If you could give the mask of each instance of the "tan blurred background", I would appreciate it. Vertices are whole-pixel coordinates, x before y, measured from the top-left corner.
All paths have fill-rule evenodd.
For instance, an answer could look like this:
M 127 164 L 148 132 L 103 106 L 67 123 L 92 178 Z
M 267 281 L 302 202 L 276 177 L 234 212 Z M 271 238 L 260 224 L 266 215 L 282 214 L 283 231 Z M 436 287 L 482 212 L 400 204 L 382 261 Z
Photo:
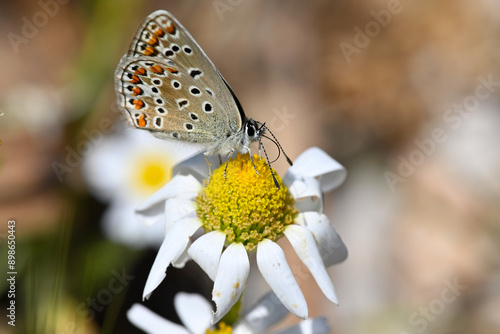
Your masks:
M 301 281 L 312 316 L 327 315 L 333 333 L 500 333 L 500 2 L 493 0 L 432 0 L 292 1 L 96 1 L 41 1 L 58 6 L 45 7 L 36 1 L 0 2 L 0 61 L 2 65 L 0 107 L 0 232 L 4 241 L 9 218 L 17 221 L 19 280 L 19 316 L 29 324 L 38 313 L 51 314 L 44 328 L 54 329 L 109 278 L 111 268 L 132 268 L 142 252 L 108 242 L 99 231 L 99 219 L 106 205 L 94 199 L 81 172 L 82 153 L 60 178 L 54 170 L 54 161 L 67 165 L 68 146 L 75 150 L 87 140 L 84 130 L 100 129 L 103 134 L 111 134 L 122 120 L 114 104 L 113 72 L 142 19 L 155 9 L 166 9 L 175 15 L 192 34 L 233 88 L 248 115 L 268 124 L 292 159 L 311 146 L 319 146 L 348 168 L 348 180 L 340 189 L 326 196 L 325 210 L 338 229 L 350 252 L 347 261 L 329 270 L 339 296 L 340 307 L 330 305 L 311 280 Z M 100 310 L 93 321 L 85 322 L 85 333 L 116 332 L 119 317 Z M 281 174 L 287 169 L 283 158 L 274 165 Z M 113 120 L 113 125 L 101 130 L 103 118 Z M 44 282 L 51 287 L 43 295 L 37 287 Z M 131 324 L 125 324 L 120 331 L 135 333 Z M 13 332 L 3 319 L 0 331 Z M 27 21 L 41 25 L 30 30 Z M 119 305 L 110 311 L 123 313 Z M 43 301 L 62 300 L 55 305 Z M 288 324 L 298 321 L 290 316 Z

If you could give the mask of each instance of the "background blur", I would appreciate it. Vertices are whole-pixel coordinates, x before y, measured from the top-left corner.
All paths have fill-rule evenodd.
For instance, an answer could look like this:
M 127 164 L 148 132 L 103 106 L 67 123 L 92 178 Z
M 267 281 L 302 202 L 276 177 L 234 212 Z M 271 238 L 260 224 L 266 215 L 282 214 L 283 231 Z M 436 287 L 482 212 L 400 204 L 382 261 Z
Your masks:
M 16 219 L 16 289 L 17 333 L 140 333 L 125 319 L 124 312 L 139 299 L 159 242 L 142 235 L 143 243 L 134 244 L 134 229 L 122 234 L 126 211 L 170 177 L 160 170 L 153 181 L 131 162 L 132 146 L 140 141 L 126 129 L 116 108 L 113 81 L 114 70 L 141 21 L 155 9 L 166 9 L 176 16 L 204 49 L 237 94 L 248 115 L 268 124 L 292 159 L 311 146 L 319 146 L 348 168 L 348 182 L 326 198 L 325 209 L 351 252 L 345 262 L 329 270 L 339 296 L 340 306 L 331 305 L 311 280 L 300 281 L 313 316 L 327 315 L 333 333 L 499 333 L 500 325 L 500 4 L 494 0 L 419 0 L 307 1 L 131 1 L 0 1 L 0 63 L 3 69 L 0 78 L 0 197 L 1 269 L 6 273 L 7 220 Z M 172 287 L 184 291 L 198 291 L 209 297 L 211 286 L 192 262 L 184 271 L 169 269 L 168 280 L 146 305 L 170 319 L 177 320 L 172 308 Z M 126 186 L 131 174 L 138 172 L 149 189 Z M 164 149 L 168 162 L 153 162 L 153 166 L 169 166 L 180 157 Z M 8 306 L 6 279 L 0 282 L 2 310 Z M 0 324 L 1 333 L 14 332 L 4 316 Z M 273 166 L 283 175 L 287 164 L 283 158 Z M 122 282 L 112 289 L 109 282 L 120 275 Z M 299 267 L 292 250 L 286 256 Z M 286 325 L 299 321 L 290 315 Z M 139 145 L 139 152 L 154 144 Z

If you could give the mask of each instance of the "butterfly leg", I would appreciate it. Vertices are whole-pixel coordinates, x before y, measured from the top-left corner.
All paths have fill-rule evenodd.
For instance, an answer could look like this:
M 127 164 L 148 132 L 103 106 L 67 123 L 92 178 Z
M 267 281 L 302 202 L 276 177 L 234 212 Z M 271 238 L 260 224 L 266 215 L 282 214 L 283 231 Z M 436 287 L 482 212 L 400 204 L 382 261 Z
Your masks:
M 206 182 L 207 185 L 210 181 L 210 180 L 212 173 L 211 164 L 207 157 L 206 153 L 203 153 L 203 155 L 207 164 L 208 168 L 208 177 L 205 182 Z
M 208 171 L 209 178 L 212 175 L 211 164 L 207 157 L 208 156 L 204 153 L 203 155 L 208 167 L 209 173 Z
M 226 167 L 225 165 L 224 174 L 224 179 L 227 180 L 226 174 L 227 172 L 227 168 L 229 163 L 229 159 L 231 158 L 235 151 L 233 149 L 232 151 L 228 153 L 227 158 Z
M 257 175 L 260 175 L 260 173 L 258 172 L 254 163 L 253 156 L 249 148 L 246 148 L 250 156 L 251 161 L 255 171 Z

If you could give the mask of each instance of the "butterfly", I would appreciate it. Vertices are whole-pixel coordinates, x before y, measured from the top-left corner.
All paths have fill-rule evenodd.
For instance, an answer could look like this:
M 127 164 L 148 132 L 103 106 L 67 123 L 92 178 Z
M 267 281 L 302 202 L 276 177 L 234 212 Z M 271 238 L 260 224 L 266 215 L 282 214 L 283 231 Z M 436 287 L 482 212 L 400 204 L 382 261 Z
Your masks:
M 137 31 L 126 54 L 121 58 L 115 73 L 115 87 L 119 107 L 129 119 L 135 128 L 149 130 L 155 137 L 200 145 L 206 155 L 219 154 L 225 156 L 229 159 L 234 152 L 251 153 L 249 147 L 251 143 L 259 141 L 259 151 L 261 146 L 269 163 L 261 138 L 267 138 L 276 144 L 279 152 L 283 152 L 288 162 L 292 164 L 275 137 L 265 124 L 246 117 L 241 105 L 232 89 L 202 49 L 189 33 L 172 14 L 164 10 L 158 10 L 147 16 Z M 265 135 L 266 129 L 274 139 Z

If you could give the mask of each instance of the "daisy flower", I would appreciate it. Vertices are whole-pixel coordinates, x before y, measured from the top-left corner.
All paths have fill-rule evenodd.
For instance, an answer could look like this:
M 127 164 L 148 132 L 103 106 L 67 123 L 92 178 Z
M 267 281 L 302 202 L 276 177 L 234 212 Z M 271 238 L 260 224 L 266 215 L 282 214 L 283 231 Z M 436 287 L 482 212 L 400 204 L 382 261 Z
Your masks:
M 164 224 L 148 225 L 137 219 L 134 210 L 137 206 L 168 182 L 171 178 L 173 166 L 178 162 L 188 157 L 193 151 L 180 150 L 174 145 L 158 139 L 140 131 L 121 131 L 116 134 L 98 138 L 94 140 L 92 149 L 84 156 L 83 165 L 83 174 L 91 190 L 101 201 L 110 203 L 103 215 L 102 226 L 104 235 L 112 241 L 138 248 L 149 246 L 158 247 L 163 240 L 164 230 Z
M 174 168 L 174 178 L 138 208 L 137 212 L 147 220 L 165 220 L 165 237 L 149 274 L 142 297 L 146 300 L 165 278 L 168 265 L 182 267 L 187 260 L 192 259 L 203 269 L 214 282 L 212 297 L 216 305 L 213 323 L 218 322 L 239 299 L 246 284 L 250 268 L 249 254 L 256 253 L 257 266 L 266 281 L 286 308 L 298 317 L 306 319 L 308 315 L 306 302 L 287 262 L 283 251 L 276 242 L 285 235 L 298 256 L 307 267 L 325 296 L 334 303 L 338 303 L 333 284 L 328 275 L 326 267 L 344 260 L 347 255 L 347 249 L 331 223 L 322 212 L 322 193 L 333 189 L 341 184 L 346 176 L 346 170 L 341 165 L 318 148 L 311 148 L 298 157 L 295 163 L 287 172 L 283 180 L 275 173 L 279 188 L 274 183 L 269 165 L 260 156 L 254 155 L 255 169 L 248 154 L 238 156 L 215 170 L 205 186 L 202 180 L 208 178 L 206 162 L 200 154 Z M 191 238 L 198 231 L 202 235 L 192 242 Z
M 174 306 L 180 319 L 184 326 L 179 325 L 162 317 L 140 304 L 134 304 L 127 312 L 127 317 L 135 326 L 148 333 L 157 334 L 171 333 L 176 334 L 256 334 L 269 333 L 269 329 L 285 317 L 289 313 L 276 298 L 275 294 L 270 293 L 265 296 L 255 305 L 248 310 L 232 325 L 221 322 L 216 326 L 211 326 L 212 312 L 210 303 L 199 295 L 180 292 L 174 298 Z M 308 333 L 321 334 L 328 334 L 330 330 L 326 318 L 320 317 L 302 321 L 297 325 L 272 333 L 277 334 L 304 334 Z

